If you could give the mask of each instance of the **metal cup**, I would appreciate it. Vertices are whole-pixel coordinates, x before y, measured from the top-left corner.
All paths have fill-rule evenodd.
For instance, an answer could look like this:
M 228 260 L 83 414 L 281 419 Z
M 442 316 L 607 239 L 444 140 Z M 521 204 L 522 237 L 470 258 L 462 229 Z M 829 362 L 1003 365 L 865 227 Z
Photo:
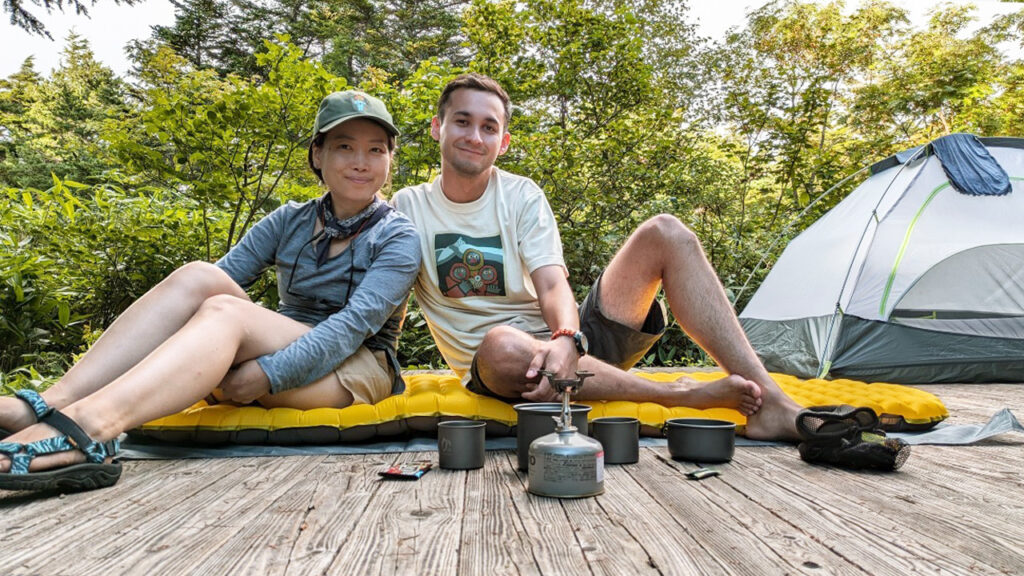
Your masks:
M 518 466 L 520 470 L 527 471 L 529 467 L 529 451 L 530 445 L 535 439 L 555 431 L 555 418 L 561 414 L 562 408 L 562 403 L 524 403 L 513 406 L 517 413 L 517 448 Z M 588 430 L 587 421 L 587 415 L 592 408 L 586 405 L 570 404 L 570 410 L 572 425 L 577 428 L 579 433 L 586 435 Z
M 445 469 L 458 470 L 477 469 L 483 467 L 485 458 L 485 431 L 486 423 L 482 421 L 464 420 L 438 422 L 438 441 L 439 467 Z
M 590 435 L 602 444 L 604 451 L 604 464 L 629 464 L 639 462 L 639 422 L 637 418 L 627 417 L 602 417 L 595 419 L 589 423 Z
M 732 422 L 712 419 L 694 418 L 678 418 L 666 420 L 664 433 L 667 438 L 669 453 L 673 459 L 684 460 L 692 462 L 715 463 L 727 462 L 732 459 L 734 452 L 736 425 Z

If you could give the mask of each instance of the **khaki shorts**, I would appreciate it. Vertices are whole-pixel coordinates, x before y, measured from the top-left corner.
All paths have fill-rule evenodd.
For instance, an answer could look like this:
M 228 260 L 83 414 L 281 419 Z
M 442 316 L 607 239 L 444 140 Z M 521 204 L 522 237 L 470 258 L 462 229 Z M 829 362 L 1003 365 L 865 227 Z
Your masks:
M 391 395 L 394 380 L 392 371 L 384 351 L 378 350 L 371 350 L 364 346 L 360 346 L 358 350 L 333 370 L 341 386 L 352 394 L 354 404 L 375 404 Z

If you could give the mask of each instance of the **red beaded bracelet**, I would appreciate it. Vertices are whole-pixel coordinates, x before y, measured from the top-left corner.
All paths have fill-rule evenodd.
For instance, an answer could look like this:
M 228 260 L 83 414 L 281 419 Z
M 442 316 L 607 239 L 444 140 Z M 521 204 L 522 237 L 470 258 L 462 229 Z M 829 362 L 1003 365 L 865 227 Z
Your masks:
M 577 330 L 568 328 L 564 328 L 553 332 L 551 336 L 551 340 L 554 340 L 562 336 L 567 336 L 574 339 Z

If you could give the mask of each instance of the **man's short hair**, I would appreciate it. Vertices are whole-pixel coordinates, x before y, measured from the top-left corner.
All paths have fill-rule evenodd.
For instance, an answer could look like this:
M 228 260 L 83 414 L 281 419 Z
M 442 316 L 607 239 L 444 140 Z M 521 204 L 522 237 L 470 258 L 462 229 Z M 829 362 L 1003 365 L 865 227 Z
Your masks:
M 485 75 L 476 73 L 467 73 L 459 76 L 447 83 L 440 95 L 437 107 L 438 118 L 443 122 L 445 113 L 452 94 L 457 90 L 464 89 L 476 90 L 495 94 L 501 101 L 505 112 L 504 128 L 507 133 L 511 119 L 511 105 L 509 96 L 497 81 Z

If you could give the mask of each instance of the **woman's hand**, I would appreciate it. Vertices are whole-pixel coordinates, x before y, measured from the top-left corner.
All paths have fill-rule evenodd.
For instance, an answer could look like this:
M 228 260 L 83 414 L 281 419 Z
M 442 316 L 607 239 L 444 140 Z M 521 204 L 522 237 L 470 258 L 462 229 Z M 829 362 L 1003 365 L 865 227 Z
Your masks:
M 222 381 L 219 387 L 227 398 L 234 402 L 242 404 L 248 404 L 270 393 L 270 382 L 263 370 L 255 359 L 243 362 L 231 369 Z

